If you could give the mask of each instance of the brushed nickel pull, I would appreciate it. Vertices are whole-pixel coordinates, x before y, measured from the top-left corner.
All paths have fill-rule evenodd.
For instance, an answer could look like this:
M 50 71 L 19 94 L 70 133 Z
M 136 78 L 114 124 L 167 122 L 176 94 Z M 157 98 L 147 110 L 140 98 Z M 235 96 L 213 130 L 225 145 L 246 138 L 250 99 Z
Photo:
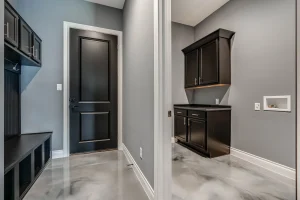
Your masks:
M 183 112 L 177 112 L 177 114 L 181 114 Z
M 5 24 L 3 25 L 6 26 L 6 34 L 4 34 L 8 39 L 9 37 L 9 22 L 8 22 Z
M 197 78 L 195 78 L 195 85 L 197 85 Z
M 184 116 L 184 125 L 186 125 L 186 118 Z
M 192 114 L 192 116 L 198 116 L 198 114 Z
M 35 50 L 34 46 L 32 47 L 33 57 L 35 57 Z

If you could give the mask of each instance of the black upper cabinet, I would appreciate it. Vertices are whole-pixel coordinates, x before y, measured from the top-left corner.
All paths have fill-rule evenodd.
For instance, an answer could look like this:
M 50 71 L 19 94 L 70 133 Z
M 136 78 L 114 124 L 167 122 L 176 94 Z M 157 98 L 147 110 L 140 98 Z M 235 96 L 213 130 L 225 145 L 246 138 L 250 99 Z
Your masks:
M 32 40 L 33 32 L 31 28 L 22 20 L 20 22 L 20 50 L 24 53 L 30 57 L 33 55 L 32 52 Z
M 42 54 L 42 40 L 38 36 L 32 29 L 25 21 L 7 1 L 5 1 L 5 20 L 4 24 L 5 44 L 5 58 L 13 62 L 25 65 L 36 66 L 41 66 Z
M 198 64 L 199 58 L 198 60 L 199 53 L 198 49 L 196 49 L 186 54 L 185 59 L 186 64 L 185 73 L 185 85 L 188 87 L 192 87 L 196 85 L 197 85 L 198 79 L 199 69 Z
M 231 47 L 231 39 L 234 34 L 234 32 L 222 29 L 220 29 L 203 38 L 194 43 L 182 50 L 185 55 L 185 88 L 199 88 L 204 86 L 219 85 L 231 85 L 231 55 L 230 51 Z
M 4 26 L 4 34 L 5 40 L 11 44 L 16 47 L 18 47 L 18 26 L 19 18 L 18 14 L 14 11 L 8 3 L 5 3 Z
M 200 64 L 199 68 L 200 68 L 199 84 L 202 85 L 213 84 L 217 84 L 218 82 L 218 40 L 216 40 L 212 42 L 207 44 L 202 47 L 201 46 L 201 51 L 202 59 L 200 59 Z
M 41 63 L 41 56 L 42 42 L 40 38 L 35 34 L 33 34 L 33 44 L 32 51 L 33 51 L 32 53 L 33 59 L 39 63 Z

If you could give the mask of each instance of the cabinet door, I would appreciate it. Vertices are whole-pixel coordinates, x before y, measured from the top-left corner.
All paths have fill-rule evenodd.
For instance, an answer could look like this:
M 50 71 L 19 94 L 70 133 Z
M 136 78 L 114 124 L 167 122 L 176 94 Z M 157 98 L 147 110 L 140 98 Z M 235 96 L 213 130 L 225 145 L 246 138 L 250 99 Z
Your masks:
M 24 22 L 21 19 L 20 26 L 20 49 L 26 54 L 31 57 L 32 53 L 32 33 L 33 33 L 29 26 Z
M 207 44 L 202 47 L 201 48 L 201 59 L 199 65 L 200 63 L 200 79 L 199 83 L 202 85 L 209 84 L 218 83 L 219 79 L 218 71 L 219 66 L 218 65 L 218 40 L 216 40 L 212 42 Z
M 32 55 L 34 60 L 35 60 L 39 63 L 41 63 L 41 57 L 42 43 L 41 39 L 39 39 L 34 33 L 33 35 L 33 45 L 32 49 L 33 49 Z
M 196 86 L 198 85 L 198 81 L 199 61 L 198 57 L 199 57 L 198 49 L 197 49 L 185 55 L 185 87 L 191 87 Z
M 18 16 L 8 4 L 5 4 L 4 25 L 4 30 L 5 40 L 7 41 L 16 47 L 18 47 L 18 26 L 19 18 Z
M 206 126 L 205 121 L 198 120 L 194 119 L 190 119 L 188 120 L 189 126 L 189 143 L 193 145 L 203 149 L 205 150 L 206 148 Z
M 186 143 L 187 141 L 187 118 L 182 116 L 176 116 L 175 114 L 175 128 L 174 126 L 175 134 L 174 132 L 175 137 L 176 137 L 185 141 Z

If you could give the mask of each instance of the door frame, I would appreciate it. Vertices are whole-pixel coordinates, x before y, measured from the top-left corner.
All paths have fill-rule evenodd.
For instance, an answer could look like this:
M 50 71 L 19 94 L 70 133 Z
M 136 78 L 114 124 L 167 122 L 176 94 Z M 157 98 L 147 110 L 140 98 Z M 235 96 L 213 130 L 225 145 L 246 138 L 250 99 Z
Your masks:
M 64 35 L 63 37 L 64 41 L 63 46 L 64 51 L 63 55 L 64 59 L 63 70 L 63 82 L 64 86 L 63 95 L 63 157 L 70 157 L 70 137 L 69 117 L 70 112 L 69 109 L 69 92 L 70 88 L 69 83 L 69 54 L 70 32 L 70 28 L 82 30 L 91 31 L 117 36 L 118 40 L 118 99 L 118 150 L 122 150 L 122 122 L 123 116 L 122 109 L 123 89 L 122 85 L 123 81 L 123 47 L 122 49 L 123 41 L 123 32 L 115 30 L 102 28 L 93 26 L 75 23 L 64 21 L 63 24 L 64 28 L 63 31 Z

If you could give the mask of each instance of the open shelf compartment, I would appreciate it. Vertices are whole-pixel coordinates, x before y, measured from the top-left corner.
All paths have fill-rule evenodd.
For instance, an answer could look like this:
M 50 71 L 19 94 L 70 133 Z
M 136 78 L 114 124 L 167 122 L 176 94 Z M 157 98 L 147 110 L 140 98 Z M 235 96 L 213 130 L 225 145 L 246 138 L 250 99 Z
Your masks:
M 44 153 L 45 157 L 44 158 L 44 164 L 46 164 L 49 160 L 51 156 L 51 143 L 50 138 L 46 140 L 44 144 Z
M 283 96 L 264 96 L 264 110 L 269 111 L 286 112 L 290 112 L 291 110 L 291 96 L 287 95 Z
M 15 199 L 14 192 L 15 194 L 14 181 L 14 168 L 9 171 L 9 172 L 5 174 L 4 179 L 4 192 L 5 200 L 13 200 Z
M 42 156 L 42 145 L 41 145 L 35 149 L 34 152 L 34 170 L 35 176 L 37 176 L 43 167 Z
M 32 180 L 31 179 L 31 154 L 29 154 L 26 158 L 21 161 L 19 165 L 19 188 L 20 196 L 25 192 L 28 187 L 29 187 Z

